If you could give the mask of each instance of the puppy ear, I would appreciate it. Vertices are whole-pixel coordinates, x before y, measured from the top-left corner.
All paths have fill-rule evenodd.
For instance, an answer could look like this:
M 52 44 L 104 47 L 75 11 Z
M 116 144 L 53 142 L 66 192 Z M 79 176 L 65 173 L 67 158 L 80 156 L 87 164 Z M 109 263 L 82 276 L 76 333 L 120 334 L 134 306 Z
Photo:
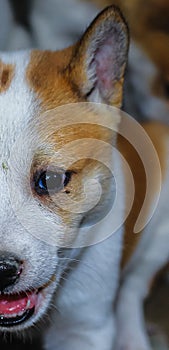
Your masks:
M 92 23 L 82 37 L 75 47 L 69 67 L 70 76 L 73 84 L 79 91 L 82 96 L 91 102 L 95 102 L 111 104 L 120 107 L 122 101 L 123 83 L 128 51 L 129 40 L 128 29 L 125 21 L 118 8 L 111 6 L 101 12 Z

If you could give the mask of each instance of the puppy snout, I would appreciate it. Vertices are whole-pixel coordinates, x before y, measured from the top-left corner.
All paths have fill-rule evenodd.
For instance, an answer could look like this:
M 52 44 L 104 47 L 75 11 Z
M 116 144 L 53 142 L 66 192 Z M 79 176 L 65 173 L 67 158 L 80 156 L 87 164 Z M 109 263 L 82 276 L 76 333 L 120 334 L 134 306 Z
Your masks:
M 22 271 L 22 262 L 13 255 L 12 254 L 7 252 L 4 252 L 0 254 L 0 290 L 2 293 L 5 289 L 6 288 L 11 286 L 16 283 L 16 282 L 19 278 Z

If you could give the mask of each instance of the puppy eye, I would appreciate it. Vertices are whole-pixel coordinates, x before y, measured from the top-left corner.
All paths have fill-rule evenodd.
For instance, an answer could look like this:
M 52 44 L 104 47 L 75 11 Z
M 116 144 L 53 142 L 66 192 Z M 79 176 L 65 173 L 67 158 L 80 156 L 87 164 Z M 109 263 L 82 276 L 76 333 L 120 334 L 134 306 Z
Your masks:
M 71 179 L 72 172 L 68 171 L 64 172 L 59 172 L 48 170 L 44 171 L 38 171 L 34 176 L 33 185 L 34 189 L 38 195 L 48 195 L 55 194 L 59 192 L 65 187 L 66 187 Z

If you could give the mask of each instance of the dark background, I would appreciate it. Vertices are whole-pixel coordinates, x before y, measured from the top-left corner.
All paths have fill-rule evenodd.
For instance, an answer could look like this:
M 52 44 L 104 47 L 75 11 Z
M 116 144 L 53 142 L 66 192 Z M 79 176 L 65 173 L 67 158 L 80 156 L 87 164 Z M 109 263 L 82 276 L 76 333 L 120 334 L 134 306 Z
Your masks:
M 27 28 L 29 28 L 29 13 L 31 9 L 32 1 L 33 0 L 10 0 L 10 2 L 13 8 L 16 21 L 20 23 L 26 27 Z
M 41 342 L 37 340 L 31 341 L 21 341 L 17 340 L 12 337 L 10 338 L 12 339 L 8 338 L 3 341 L 4 340 L 0 340 L 0 349 L 3 350 L 37 350 L 42 350 L 42 348 L 40 343 Z

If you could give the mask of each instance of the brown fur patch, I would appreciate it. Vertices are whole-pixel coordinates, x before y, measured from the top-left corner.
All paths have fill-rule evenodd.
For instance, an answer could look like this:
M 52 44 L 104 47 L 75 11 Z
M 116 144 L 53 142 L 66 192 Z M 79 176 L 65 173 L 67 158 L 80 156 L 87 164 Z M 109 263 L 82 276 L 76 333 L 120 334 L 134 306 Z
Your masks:
M 106 178 L 108 171 L 105 166 L 102 166 L 100 162 L 96 160 L 98 154 L 102 152 L 102 148 L 99 151 L 99 147 L 92 148 L 89 140 L 100 140 L 112 144 L 112 139 L 113 133 L 107 128 L 102 127 L 98 125 L 80 124 L 78 125 L 71 125 L 58 130 L 51 135 L 49 137 L 43 145 L 43 149 L 38 151 L 33 160 L 31 171 L 31 183 L 33 180 L 34 175 L 37 171 L 44 169 L 44 170 L 51 166 L 62 169 L 65 171 L 71 171 L 73 175 L 69 184 L 58 193 L 52 196 L 40 196 L 39 199 L 48 209 L 59 215 L 67 226 L 71 226 L 73 221 L 78 220 L 78 215 L 61 208 L 64 201 L 69 198 L 77 203 L 77 208 L 80 208 L 80 202 L 85 199 L 84 185 L 87 180 L 101 176 Z M 68 145 L 68 150 L 65 156 L 59 154 L 59 150 Z M 80 141 L 71 149 L 71 153 L 69 154 L 70 143 L 75 140 Z M 110 152 L 109 154 L 104 154 L 104 159 L 111 156 Z M 91 190 L 91 199 L 96 196 Z M 83 139 L 87 139 L 85 147 L 83 143 Z M 75 160 L 80 153 L 80 160 Z M 34 196 L 38 197 L 37 193 L 33 191 Z M 71 166 L 67 164 L 71 159 Z M 58 202 L 61 206 L 56 206 Z
M 120 29 L 118 29 L 122 37 L 116 52 L 118 53 L 122 51 L 125 59 L 121 59 L 121 64 L 114 64 L 116 74 L 112 75 L 112 90 L 108 97 L 107 102 L 117 106 L 121 106 L 123 83 L 123 79 L 126 63 L 128 47 L 128 34 L 127 27 L 120 14 L 113 6 L 99 16 L 88 29 L 80 41 L 74 46 L 59 52 L 41 51 L 32 51 L 31 58 L 26 73 L 26 77 L 29 85 L 36 95 L 41 107 L 41 113 L 66 104 L 81 102 L 87 102 L 90 94 L 95 87 L 95 81 L 92 77 L 87 66 L 89 56 L 92 42 L 94 46 L 93 55 L 96 53 L 99 43 L 103 41 L 106 34 L 104 26 L 105 21 L 107 24 L 107 29 L 112 28 L 113 20 L 120 24 Z M 63 188 L 60 192 L 54 194 L 56 201 L 52 200 L 46 191 L 43 197 L 40 192 L 40 201 L 52 211 L 58 214 L 70 228 L 74 225 L 85 215 L 72 213 L 72 210 L 61 209 L 57 203 L 63 203 L 68 197 L 72 197 L 78 210 L 83 204 L 81 200 L 84 196 L 84 184 L 88 179 L 97 178 L 101 179 L 104 183 L 105 190 L 110 177 L 110 171 L 104 165 L 104 161 L 112 161 L 112 153 L 109 146 L 108 155 L 103 149 L 103 142 L 101 147 L 92 147 L 89 141 L 90 137 L 93 141 L 96 139 L 111 144 L 115 138 L 114 133 L 110 130 L 97 125 L 97 122 L 92 125 L 92 114 L 90 125 L 83 124 L 73 125 L 61 128 L 55 132 L 53 118 L 50 122 L 50 117 L 45 119 L 41 118 L 43 131 L 39 128 L 39 134 L 41 138 L 44 149 L 39 152 L 31 170 L 31 173 L 36 175 L 36 169 L 41 170 L 53 162 L 55 166 L 66 171 L 74 170 L 71 182 L 66 187 L 66 192 Z M 79 141 L 70 154 L 68 149 L 65 155 L 59 153 L 59 149 L 75 140 Z M 96 196 L 92 183 L 89 189 L 90 197 L 86 207 L 93 203 Z M 119 121 L 119 117 L 112 118 L 112 126 L 116 128 Z M 67 120 L 63 112 L 60 117 L 57 113 L 58 120 Z M 85 108 L 85 114 L 79 113 L 83 121 L 87 114 Z M 98 33 L 102 28 L 102 35 L 100 40 Z M 99 154 L 104 156 L 103 162 L 100 161 Z M 85 145 L 80 139 L 87 139 Z M 35 190 L 33 195 L 37 196 L 37 190 Z M 78 161 L 74 162 L 78 153 Z M 70 117 L 72 110 L 68 110 Z M 45 128 L 45 120 L 47 123 L 47 128 Z M 70 168 L 70 162 L 74 168 Z M 66 161 L 67 153 L 69 159 Z M 102 117 L 104 121 L 104 113 Z
M 46 52 L 36 51 L 32 52 L 29 66 L 26 74 L 28 83 L 35 92 L 40 100 L 42 108 L 46 110 L 54 108 L 61 105 L 70 103 L 88 101 L 90 95 L 96 88 L 97 82 L 102 88 L 102 93 L 104 101 L 117 107 L 121 106 L 124 78 L 128 49 L 129 40 L 128 35 L 128 28 L 119 10 L 113 6 L 103 12 L 93 21 L 77 44 L 64 50 L 55 52 L 45 51 Z M 94 65 L 92 69 L 92 61 L 95 61 L 95 56 L 97 56 L 100 46 L 106 44 L 106 40 L 110 41 L 110 36 L 114 43 L 114 54 L 108 54 L 108 63 L 104 54 L 103 60 L 112 71 L 105 72 L 105 68 L 99 68 L 99 63 Z M 112 59 L 112 67 L 109 63 Z M 108 73 L 108 79 L 104 77 Z M 101 79 L 98 72 L 101 72 Z M 113 46 L 113 42 L 108 45 Z M 107 81 L 108 87 L 105 86 Z M 114 32 L 110 31 L 114 28 Z
M 79 92 L 70 79 L 66 76 L 65 71 L 69 63 L 72 53 L 73 47 L 64 50 L 56 52 L 44 51 L 45 52 L 36 50 L 32 52 L 31 57 L 30 63 L 27 69 L 27 73 L 26 74 L 28 83 L 35 92 L 40 100 L 43 110 L 47 110 L 52 109 L 58 106 L 69 103 L 79 102 L 83 100 L 81 96 L 79 96 Z
M 9 87 L 11 83 L 12 79 L 14 75 L 14 66 L 11 64 L 6 64 L 1 61 L 0 62 L 0 93 L 5 92 Z
M 129 164 L 134 178 L 135 186 L 135 197 L 132 209 L 126 221 L 125 226 L 125 231 L 124 248 L 122 262 L 122 266 L 126 265 L 133 253 L 141 237 L 141 233 L 133 234 L 133 229 L 135 224 L 144 200 L 146 189 L 146 178 L 144 168 L 142 163 L 138 155 L 131 145 L 127 141 L 123 139 L 118 139 L 118 146 L 120 151 L 124 156 Z M 158 155 L 160 162 L 162 173 L 162 178 L 164 181 L 166 170 L 167 148 L 166 141 L 168 140 L 169 132 L 169 128 L 159 123 L 147 123 L 142 125 L 153 143 Z M 153 198 L 149 200 L 153 201 Z

